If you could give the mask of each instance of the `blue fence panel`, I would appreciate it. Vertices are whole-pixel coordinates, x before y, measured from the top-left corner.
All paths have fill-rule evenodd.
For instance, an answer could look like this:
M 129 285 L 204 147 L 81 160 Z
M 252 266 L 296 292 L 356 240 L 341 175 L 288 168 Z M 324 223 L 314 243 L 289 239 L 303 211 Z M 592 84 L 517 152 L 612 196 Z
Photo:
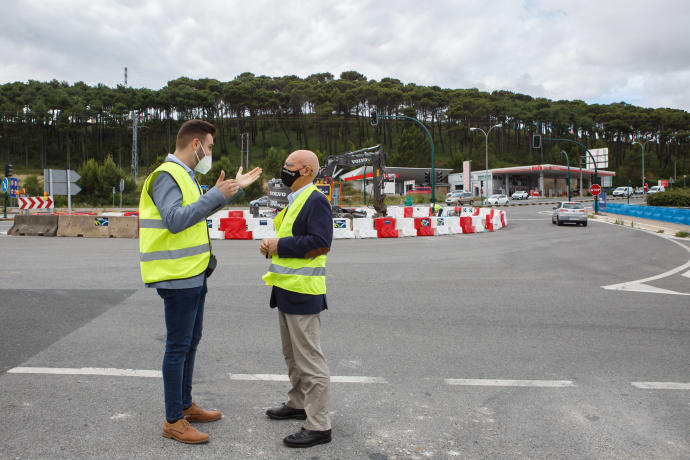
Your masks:
M 690 225 L 690 209 L 672 208 L 668 208 L 651 206 L 629 205 L 617 203 L 607 203 L 607 212 L 615 214 L 625 215 L 642 218 L 682 224 L 686 225 Z

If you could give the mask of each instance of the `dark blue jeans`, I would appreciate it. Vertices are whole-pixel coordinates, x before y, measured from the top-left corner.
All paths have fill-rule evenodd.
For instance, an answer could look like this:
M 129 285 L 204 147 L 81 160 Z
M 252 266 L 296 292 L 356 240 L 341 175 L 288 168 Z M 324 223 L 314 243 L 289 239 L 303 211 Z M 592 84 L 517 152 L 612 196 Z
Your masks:
M 183 418 L 183 409 L 189 407 L 192 403 L 191 391 L 195 356 L 198 344 L 202 335 L 204 306 L 207 289 L 205 280 L 203 286 L 184 289 L 157 289 L 158 294 L 163 298 L 165 307 L 165 320 L 167 333 L 165 353 L 162 366 L 166 419 L 171 423 Z

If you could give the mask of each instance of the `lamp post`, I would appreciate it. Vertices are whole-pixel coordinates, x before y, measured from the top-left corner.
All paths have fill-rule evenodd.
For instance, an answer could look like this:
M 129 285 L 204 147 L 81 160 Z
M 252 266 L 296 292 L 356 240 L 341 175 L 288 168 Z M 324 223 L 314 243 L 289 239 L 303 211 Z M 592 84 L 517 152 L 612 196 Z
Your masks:
M 561 153 L 561 155 L 565 156 L 566 161 L 568 170 L 567 173 L 567 177 L 568 197 L 568 201 L 572 201 L 571 185 L 570 180 L 570 168 L 568 156 L 566 152 L 562 150 L 560 153 Z
M 485 134 L 485 142 L 486 146 L 485 155 L 485 172 L 484 177 L 485 181 L 485 185 L 487 192 L 487 196 L 491 196 L 492 192 L 493 191 L 488 189 L 488 182 L 487 178 L 488 170 L 488 137 L 490 133 L 493 128 L 498 128 L 502 127 L 502 123 L 499 123 L 490 127 L 486 133 L 483 129 L 476 127 L 471 127 L 470 132 L 478 130 Z
M 642 152 L 642 181 L 643 193 L 647 194 L 646 193 L 646 190 L 644 188 L 645 179 L 644 166 L 644 145 L 650 140 L 645 140 L 643 144 L 638 141 L 633 142 L 633 145 L 637 144 L 640 145 Z

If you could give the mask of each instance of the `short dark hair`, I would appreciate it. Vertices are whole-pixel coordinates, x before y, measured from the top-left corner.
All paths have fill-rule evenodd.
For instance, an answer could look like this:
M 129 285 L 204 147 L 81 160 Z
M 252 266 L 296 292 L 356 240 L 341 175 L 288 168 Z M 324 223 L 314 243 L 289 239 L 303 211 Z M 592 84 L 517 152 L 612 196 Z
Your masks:
M 177 133 L 176 144 L 176 149 L 184 149 L 195 138 L 200 138 L 202 141 L 206 134 L 210 134 L 215 137 L 216 129 L 214 125 L 203 120 L 197 119 L 194 119 L 184 122 Z

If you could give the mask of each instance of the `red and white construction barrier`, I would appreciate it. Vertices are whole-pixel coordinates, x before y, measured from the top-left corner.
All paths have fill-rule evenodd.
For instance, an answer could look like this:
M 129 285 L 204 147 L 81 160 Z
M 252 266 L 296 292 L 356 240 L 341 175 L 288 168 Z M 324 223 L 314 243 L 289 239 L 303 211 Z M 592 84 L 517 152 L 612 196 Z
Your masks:
M 42 197 L 17 197 L 19 209 L 23 209 L 27 210 L 32 209 L 41 209 L 54 208 L 54 201 L 52 197 L 46 197 L 45 199 Z

